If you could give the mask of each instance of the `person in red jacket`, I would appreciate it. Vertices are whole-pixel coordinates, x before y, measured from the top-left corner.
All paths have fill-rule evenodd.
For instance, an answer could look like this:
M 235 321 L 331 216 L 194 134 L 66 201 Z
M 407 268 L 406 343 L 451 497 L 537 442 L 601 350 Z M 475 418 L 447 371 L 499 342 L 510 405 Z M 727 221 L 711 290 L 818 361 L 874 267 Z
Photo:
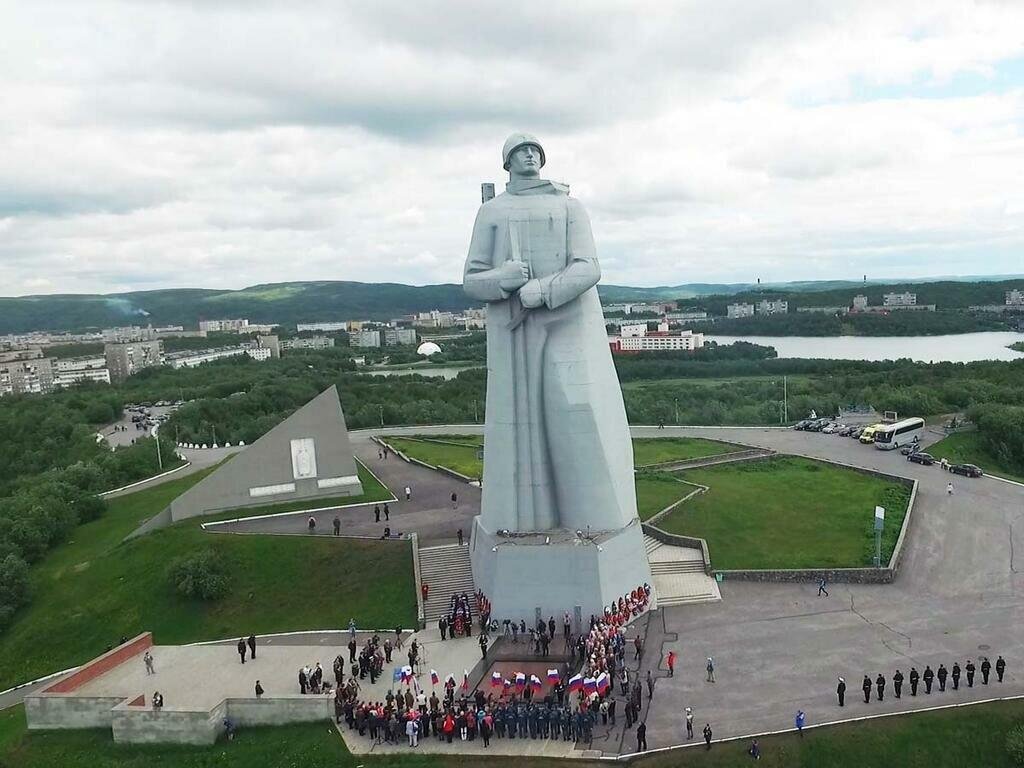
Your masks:
M 454 731 L 455 731 L 455 721 L 450 711 L 449 711 L 445 718 L 442 726 L 442 730 L 446 738 L 447 743 L 451 744 Z
M 675 651 L 670 651 L 667 656 L 667 664 L 670 678 L 674 676 L 674 667 L 675 663 L 676 655 Z

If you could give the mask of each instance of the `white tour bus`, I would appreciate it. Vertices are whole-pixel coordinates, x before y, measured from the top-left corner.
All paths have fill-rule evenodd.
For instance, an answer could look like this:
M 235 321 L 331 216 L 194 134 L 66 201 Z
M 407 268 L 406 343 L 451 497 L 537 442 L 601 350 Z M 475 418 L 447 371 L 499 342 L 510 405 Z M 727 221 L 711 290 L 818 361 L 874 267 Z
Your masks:
M 890 425 L 886 425 L 875 432 L 874 439 L 875 447 L 884 450 L 891 450 L 912 442 L 923 434 L 926 422 L 921 418 L 908 418 Z

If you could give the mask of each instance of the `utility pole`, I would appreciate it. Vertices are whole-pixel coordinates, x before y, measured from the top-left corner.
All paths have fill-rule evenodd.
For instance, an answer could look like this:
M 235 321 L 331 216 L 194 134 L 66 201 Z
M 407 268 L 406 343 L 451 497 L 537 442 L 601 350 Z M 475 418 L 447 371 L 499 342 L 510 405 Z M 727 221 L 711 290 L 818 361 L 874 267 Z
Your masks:
M 380 425 L 383 429 L 384 425 L 384 421 L 383 406 L 381 403 L 379 406 L 380 421 Z
M 674 421 L 677 426 L 679 424 L 678 405 L 678 398 L 674 398 Z
M 162 471 L 163 467 L 162 460 L 160 444 L 159 440 L 160 440 L 158 432 L 154 434 L 154 438 L 156 443 L 156 448 L 158 460 L 158 468 Z

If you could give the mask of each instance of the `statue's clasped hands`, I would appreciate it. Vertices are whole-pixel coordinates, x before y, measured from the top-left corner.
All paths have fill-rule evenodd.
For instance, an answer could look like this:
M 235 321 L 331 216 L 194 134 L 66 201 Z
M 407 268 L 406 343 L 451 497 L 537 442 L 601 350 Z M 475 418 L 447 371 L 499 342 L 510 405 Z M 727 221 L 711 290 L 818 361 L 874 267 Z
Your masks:
M 523 306 L 527 308 L 535 308 L 541 306 L 544 302 L 541 285 L 538 279 L 530 279 L 528 265 L 521 261 L 510 260 L 504 263 L 501 267 L 499 283 L 501 288 L 507 292 L 518 291 L 518 296 Z

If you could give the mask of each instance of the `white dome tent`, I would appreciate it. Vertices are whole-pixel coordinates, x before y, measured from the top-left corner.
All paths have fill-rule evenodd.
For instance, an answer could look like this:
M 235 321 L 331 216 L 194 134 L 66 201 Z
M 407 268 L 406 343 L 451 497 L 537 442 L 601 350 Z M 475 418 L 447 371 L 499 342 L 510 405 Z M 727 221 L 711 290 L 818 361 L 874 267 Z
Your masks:
M 424 341 L 417 349 L 417 354 L 429 357 L 441 351 L 440 346 L 434 342 L 430 341 Z

